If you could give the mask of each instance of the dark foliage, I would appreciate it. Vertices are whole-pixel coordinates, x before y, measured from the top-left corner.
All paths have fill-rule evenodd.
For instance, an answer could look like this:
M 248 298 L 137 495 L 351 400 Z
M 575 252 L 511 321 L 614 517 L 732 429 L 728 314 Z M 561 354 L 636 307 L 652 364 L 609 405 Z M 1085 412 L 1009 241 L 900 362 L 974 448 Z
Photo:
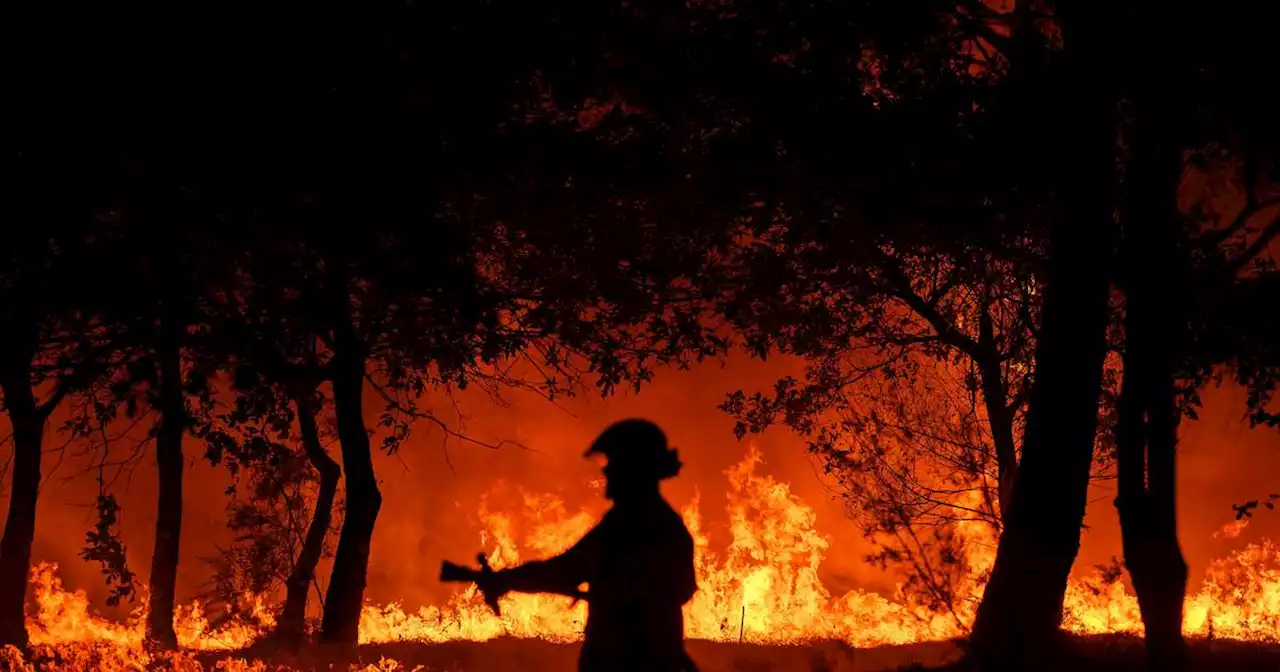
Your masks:
M 120 508 L 113 495 L 105 494 L 99 496 L 96 502 L 97 519 L 94 529 L 86 533 L 85 545 L 79 555 L 83 560 L 100 563 L 106 584 L 110 589 L 106 602 L 111 606 L 118 605 L 123 598 L 133 602 L 136 596 L 135 574 L 127 567 L 125 546 L 119 537 L 117 527 Z

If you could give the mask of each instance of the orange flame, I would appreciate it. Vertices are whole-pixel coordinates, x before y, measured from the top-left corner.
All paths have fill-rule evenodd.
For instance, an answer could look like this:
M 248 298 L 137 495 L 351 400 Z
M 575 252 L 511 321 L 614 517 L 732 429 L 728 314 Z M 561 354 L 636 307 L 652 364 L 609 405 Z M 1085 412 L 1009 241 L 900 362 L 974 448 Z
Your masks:
M 1239 537 L 1248 526 L 1250 521 L 1248 518 L 1241 518 L 1225 525 L 1213 534 L 1211 538 L 1218 539 L 1233 539 Z
M 984 588 L 983 579 L 995 556 L 992 532 L 980 523 L 961 523 L 957 532 L 965 541 L 964 565 L 968 573 L 953 614 L 932 613 L 897 595 L 888 596 L 857 590 L 833 596 L 818 578 L 818 570 L 830 542 L 815 530 L 816 513 L 793 494 L 789 486 L 757 471 L 762 459 L 753 446 L 743 460 L 727 471 L 728 546 L 720 553 L 713 551 L 701 520 L 699 496 L 681 512 L 696 542 L 695 559 L 700 590 L 685 610 L 688 638 L 777 644 L 829 638 L 862 647 L 940 640 L 962 636 Z M 399 604 L 365 606 L 360 625 L 361 643 L 483 641 L 503 636 L 574 642 L 581 637 L 587 607 L 559 596 L 511 594 L 503 598 L 501 618 L 489 611 L 475 586 L 468 586 L 443 604 L 407 611 Z M 1280 641 L 1280 548 L 1266 539 L 1212 563 L 1200 588 L 1187 596 L 1184 629 L 1188 635 L 1259 641 Z M 61 586 L 52 563 L 34 567 L 33 582 L 38 611 L 28 624 L 33 644 L 57 650 L 67 669 L 105 669 L 140 670 L 150 658 L 142 649 L 144 615 L 139 608 L 122 624 L 92 615 L 84 592 L 68 592 Z M 480 538 L 495 569 L 563 551 L 592 526 L 597 518 L 584 510 L 572 513 L 554 495 L 523 493 L 522 511 L 491 511 L 483 500 L 478 514 L 485 526 Z M 1064 628 L 1082 634 L 1143 632 L 1136 599 L 1122 582 L 1072 581 L 1067 594 Z M 213 629 L 196 602 L 180 610 L 176 625 L 181 645 L 188 651 L 229 651 L 245 647 L 274 622 L 265 600 L 254 601 L 261 626 L 235 622 Z M 265 670 L 261 664 L 228 657 L 217 669 L 250 672 Z M 12 651 L 0 652 L 0 661 L 17 670 L 33 669 Z M 171 669 L 200 671 L 199 663 L 176 653 Z M 376 665 L 350 669 L 383 672 L 404 669 L 386 658 Z M 1221 534 L 1236 536 L 1245 525 L 1228 525 Z

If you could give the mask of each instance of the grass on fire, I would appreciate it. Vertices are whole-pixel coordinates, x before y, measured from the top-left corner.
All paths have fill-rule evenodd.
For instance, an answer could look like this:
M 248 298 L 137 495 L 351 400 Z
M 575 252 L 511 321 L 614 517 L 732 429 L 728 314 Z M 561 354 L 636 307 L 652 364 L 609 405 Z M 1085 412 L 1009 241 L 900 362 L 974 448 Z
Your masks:
M 134 651 L 103 645 L 35 649 L 28 660 L 20 660 L 13 651 L 0 653 L 0 670 L 7 672 L 77 672 L 99 670 L 106 672 L 361 672 L 568 672 L 576 669 L 577 645 L 522 639 L 501 639 L 488 642 L 454 642 L 443 644 L 402 643 L 370 645 L 345 653 L 310 647 L 295 655 L 278 652 L 183 652 L 161 659 L 148 660 Z M 960 651 L 955 643 L 941 642 L 858 650 L 838 642 L 823 641 L 786 646 L 690 641 L 688 650 L 704 672 L 889 672 L 897 670 L 953 670 Z M 1125 672 L 1144 670 L 1141 640 L 1123 635 L 1073 638 L 1069 651 L 1059 658 L 1051 672 Z M 1192 643 L 1193 672 L 1280 671 L 1280 644 L 1197 640 Z

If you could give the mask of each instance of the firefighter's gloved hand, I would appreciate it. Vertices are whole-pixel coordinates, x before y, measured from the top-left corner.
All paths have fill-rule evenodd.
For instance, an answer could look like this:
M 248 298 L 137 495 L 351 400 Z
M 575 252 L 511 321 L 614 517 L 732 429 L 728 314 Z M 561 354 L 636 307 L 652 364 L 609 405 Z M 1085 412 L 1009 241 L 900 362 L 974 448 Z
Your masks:
M 490 598 L 496 601 L 512 590 L 505 570 L 500 571 L 484 572 L 478 577 L 477 583 L 481 591 L 485 594 L 486 598 Z

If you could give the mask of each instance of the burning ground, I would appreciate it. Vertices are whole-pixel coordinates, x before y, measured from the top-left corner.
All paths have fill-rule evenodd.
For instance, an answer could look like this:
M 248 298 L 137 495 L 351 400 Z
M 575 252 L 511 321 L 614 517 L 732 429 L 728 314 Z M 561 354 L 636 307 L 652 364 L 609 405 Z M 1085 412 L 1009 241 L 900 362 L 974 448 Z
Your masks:
M 817 514 L 784 482 L 769 473 L 755 446 L 724 473 L 720 493 L 697 493 L 681 512 L 697 541 L 698 596 L 685 610 L 692 654 L 708 669 L 791 669 L 868 670 L 947 662 L 957 649 L 946 641 L 962 636 L 983 589 L 983 578 L 994 557 L 994 541 L 982 526 L 960 527 L 967 556 L 958 559 L 965 573 L 964 590 L 953 611 L 933 612 L 905 596 L 857 589 L 834 594 L 819 577 L 819 567 L 833 548 L 817 527 Z M 586 608 L 559 597 L 512 595 L 504 598 L 501 619 L 489 612 L 474 587 L 466 587 L 439 603 L 413 609 L 397 603 L 366 605 L 360 627 L 361 651 L 351 669 L 380 670 L 412 669 L 469 670 L 523 669 L 536 660 L 540 669 L 570 669 Z M 1202 583 L 1189 592 L 1184 630 L 1198 640 L 1201 653 L 1212 643 L 1220 650 L 1259 652 L 1241 645 L 1280 642 L 1280 549 L 1266 538 L 1242 543 L 1207 566 Z M 29 622 L 37 667 L 28 667 L 10 651 L 6 662 L 15 669 L 142 670 L 150 663 L 142 647 L 144 614 L 137 610 L 123 621 L 98 617 L 85 593 L 65 588 L 54 565 L 45 562 L 34 570 L 35 609 Z M 481 500 L 477 517 L 483 524 L 475 540 L 496 568 L 551 554 L 567 547 L 593 524 L 599 509 L 571 507 L 554 494 L 498 487 Z M 318 658 L 285 660 L 263 652 L 241 651 L 274 623 L 269 597 L 254 598 L 251 618 L 212 625 L 197 601 L 184 607 L 177 622 L 183 653 L 169 659 L 174 669 L 266 670 L 315 667 Z M 1082 635 L 1141 634 L 1136 598 L 1117 577 L 1081 575 L 1069 587 L 1065 628 Z M 713 546 L 706 519 L 723 520 L 726 543 Z M 1237 539 L 1249 528 L 1235 522 L 1221 529 L 1217 536 Z

